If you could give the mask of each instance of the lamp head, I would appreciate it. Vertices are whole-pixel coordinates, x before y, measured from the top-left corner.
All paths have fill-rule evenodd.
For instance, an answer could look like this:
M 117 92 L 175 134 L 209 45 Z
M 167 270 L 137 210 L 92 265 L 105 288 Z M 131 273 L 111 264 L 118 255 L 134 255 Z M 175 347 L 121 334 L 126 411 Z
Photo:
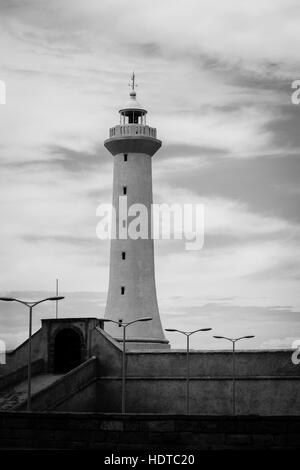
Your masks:
M 8 302 L 15 301 L 15 299 L 10 297 L 0 297 L 0 301 L 7 301 Z

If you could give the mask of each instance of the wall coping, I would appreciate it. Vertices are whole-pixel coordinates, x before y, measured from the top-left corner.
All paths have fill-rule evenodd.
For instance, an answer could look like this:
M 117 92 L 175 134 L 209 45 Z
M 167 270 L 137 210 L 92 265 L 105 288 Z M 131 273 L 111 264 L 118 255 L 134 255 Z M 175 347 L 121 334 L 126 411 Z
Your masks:
M 100 320 L 96 317 L 65 317 L 63 318 L 58 318 L 42 319 L 41 322 L 43 323 L 62 322 L 62 323 L 66 322 L 66 323 L 71 321 L 72 322 L 79 322 L 77 321 L 83 322 L 87 322 L 93 320 L 99 321 Z
M 287 380 L 289 381 L 294 380 L 300 380 L 300 375 L 280 376 L 281 375 L 266 376 L 236 375 L 235 377 L 236 381 L 265 380 L 270 380 L 274 381 Z M 133 380 L 131 381 L 138 380 L 142 381 L 147 380 L 157 381 L 168 380 L 179 380 L 186 381 L 186 375 L 178 376 L 130 376 L 126 375 L 126 380 Z M 189 380 L 192 381 L 228 381 L 232 381 L 233 378 L 232 375 L 224 376 L 220 376 L 216 375 L 212 376 L 205 376 L 190 376 Z M 121 380 L 121 376 L 98 376 L 97 379 L 98 381 L 107 380 Z
M 12 356 L 20 349 L 29 342 L 29 340 L 28 338 L 26 339 L 14 349 L 6 352 L 6 355 L 11 356 Z M 39 333 L 41 332 L 41 328 L 38 329 L 38 330 L 34 332 L 31 336 L 31 340 Z
M 95 326 L 95 330 L 99 333 L 97 334 L 103 335 L 101 336 L 119 351 L 117 352 L 122 352 L 122 348 L 120 343 L 112 337 L 103 329 L 96 327 Z M 126 354 L 128 353 L 126 350 Z
M 118 413 L 88 412 L 50 411 L 33 411 L 29 412 L 25 411 L 0 411 L 0 418 L 16 418 L 37 419 L 45 417 L 45 416 L 50 419 L 65 418 L 74 418 L 80 420 L 95 419 L 127 421 L 134 420 L 172 421 L 170 420 L 179 421 L 202 421 L 232 421 L 236 422 L 240 420 L 247 421 L 271 421 L 275 422 L 284 420 L 289 421 L 300 421 L 300 415 L 260 415 L 256 414 L 238 415 L 233 416 L 233 415 L 220 414 L 216 415 L 194 414 L 187 415 L 183 414 L 139 413 L 128 413 L 124 414 Z
M 138 355 L 147 354 L 186 354 L 186 349 L 168 349 L 170 350 L 160 349 L 162 350 L 157 349 L 149 350 L 144 349 L 142 350 L 130 350 L 126 352 L 127 355 L 140 354 Z M 292 354 L 294 351 L 294 349 L 248 349 L 240 349 L 235 351 L 236 354 L 246 353 L 249 354 L 260 354 L 273 353 L 271 354 L 278 353 L 287 353 Z M 231 349 L 221 349 L 219 350 L 190 350 L 190 354 L 215 354 L 226 353 L 233 354 Z

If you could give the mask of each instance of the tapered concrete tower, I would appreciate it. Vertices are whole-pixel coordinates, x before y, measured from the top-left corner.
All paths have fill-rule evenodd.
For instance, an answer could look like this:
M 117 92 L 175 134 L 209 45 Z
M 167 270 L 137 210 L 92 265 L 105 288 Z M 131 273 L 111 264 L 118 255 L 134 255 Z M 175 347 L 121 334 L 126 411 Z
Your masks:
M 116 237 L 111 239 L 109 286 L 105 317 L 118 321 L 120 319 L 127 323 L 142 317 L 152 317 L 152 321 L 135 323 L 127 328 L 127 345 L 131 348 L 169 348 L 168 342 L 165 338 L 161 323 L 158 307 L 155 282 L 154 261 L 154 245 L 151 236 L 152 170 L 152 157 L 161 146 L 161 141 L 156 138 L 156 129 L 148 126 L 146 122 L 147 111 L 136 100 L 135 77 L 133 73 L 131 80 L 131 86 L 130 99 L 120 111 L 120 124 L 110 129 L 110 138 L 105 141 L 104 145 L 114 157 L 113 186 L 113 206 L 116 212 Z M 133 239 L 127 230 L 134 219 L 141 214 L 135 212 L 135 204 L 142 204 L 147 211 L 147 237 L 145 237 L 145 223 L 140 237 Z M 111 336 L 122 341 L 122 329 L 112 323 L 106 323 L 105 328 Z M 121 215 L 121 206 L 127 205 L 128 211 L 133 210 L 132 215 Z M 124 239 L 124 229 L 126 234 Z

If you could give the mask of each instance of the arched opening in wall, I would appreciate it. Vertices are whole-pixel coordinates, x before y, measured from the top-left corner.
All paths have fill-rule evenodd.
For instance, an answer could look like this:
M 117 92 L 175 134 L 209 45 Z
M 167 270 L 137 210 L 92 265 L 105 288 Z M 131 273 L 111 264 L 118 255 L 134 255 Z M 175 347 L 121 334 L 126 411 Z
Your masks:
M 73 369 L 78 366 L 81 362 L 81 339 L 79 334 L 71 328 L 66 328 L 57 333 L 55 338 L 54 361 L 54 373 L 65 373 Z

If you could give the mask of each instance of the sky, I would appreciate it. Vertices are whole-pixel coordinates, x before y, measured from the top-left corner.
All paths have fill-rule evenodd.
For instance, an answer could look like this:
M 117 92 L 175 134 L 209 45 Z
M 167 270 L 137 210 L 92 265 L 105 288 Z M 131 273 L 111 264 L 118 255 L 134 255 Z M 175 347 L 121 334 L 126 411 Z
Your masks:
M 205 241 L 202 251 L 187 252 L 182 241 L 160 240 L 155 241 L 156 284 L 162 321 L 165 328 L 193 329 L 211 327 L 215 335 L 238 336 L 254 334 L 256 338 L 243 342 L 242 348 L 290 348 L 300 334 L 300 230 L 299 189 L 300 107 L 291 102 L 292 82 L 299 79 L 300 7 L 298 0 L 256 0 L 251 2 L 204 0 L 125 1 L 117 0 L 51 0 L 0 0 L 0 79 L 6 84 L 6 105 L 0 105 L 0 266 L 0 293 L 26 299 L 34 299 L 55 292 L 55 278 L 60 278 L 60 291 L 67 297 L 60 305 L 59 315 L 103 317 L 109 276 L 109 242 L 96 239 L 97 205 L 111 202 L 113 159 L 103 145 L 110 127 L 118 123 L 118 111 L 128 99 L 130 73 L 136 72 L 138 99 L 148 111 L 148 121 L 163 142 L 162 148 L 153 158 L 153 180 L 154 202 L 205 204 Z M 11 349 L 26 339 L 28 314 L 22 305 L 1 303 L 0 308 L 0 338 Z M 196 349 L 227 348 L 226 342 L 213 339 L 210 333 L 194 335 L 190 345 Z M 44 304 L 34 312 L 34 330 L 40 328 L 40 319 L 54 317 L 55 306 Z M 167 336 L 174 348 L 184 347 L 184 337 L 171 333 Z

